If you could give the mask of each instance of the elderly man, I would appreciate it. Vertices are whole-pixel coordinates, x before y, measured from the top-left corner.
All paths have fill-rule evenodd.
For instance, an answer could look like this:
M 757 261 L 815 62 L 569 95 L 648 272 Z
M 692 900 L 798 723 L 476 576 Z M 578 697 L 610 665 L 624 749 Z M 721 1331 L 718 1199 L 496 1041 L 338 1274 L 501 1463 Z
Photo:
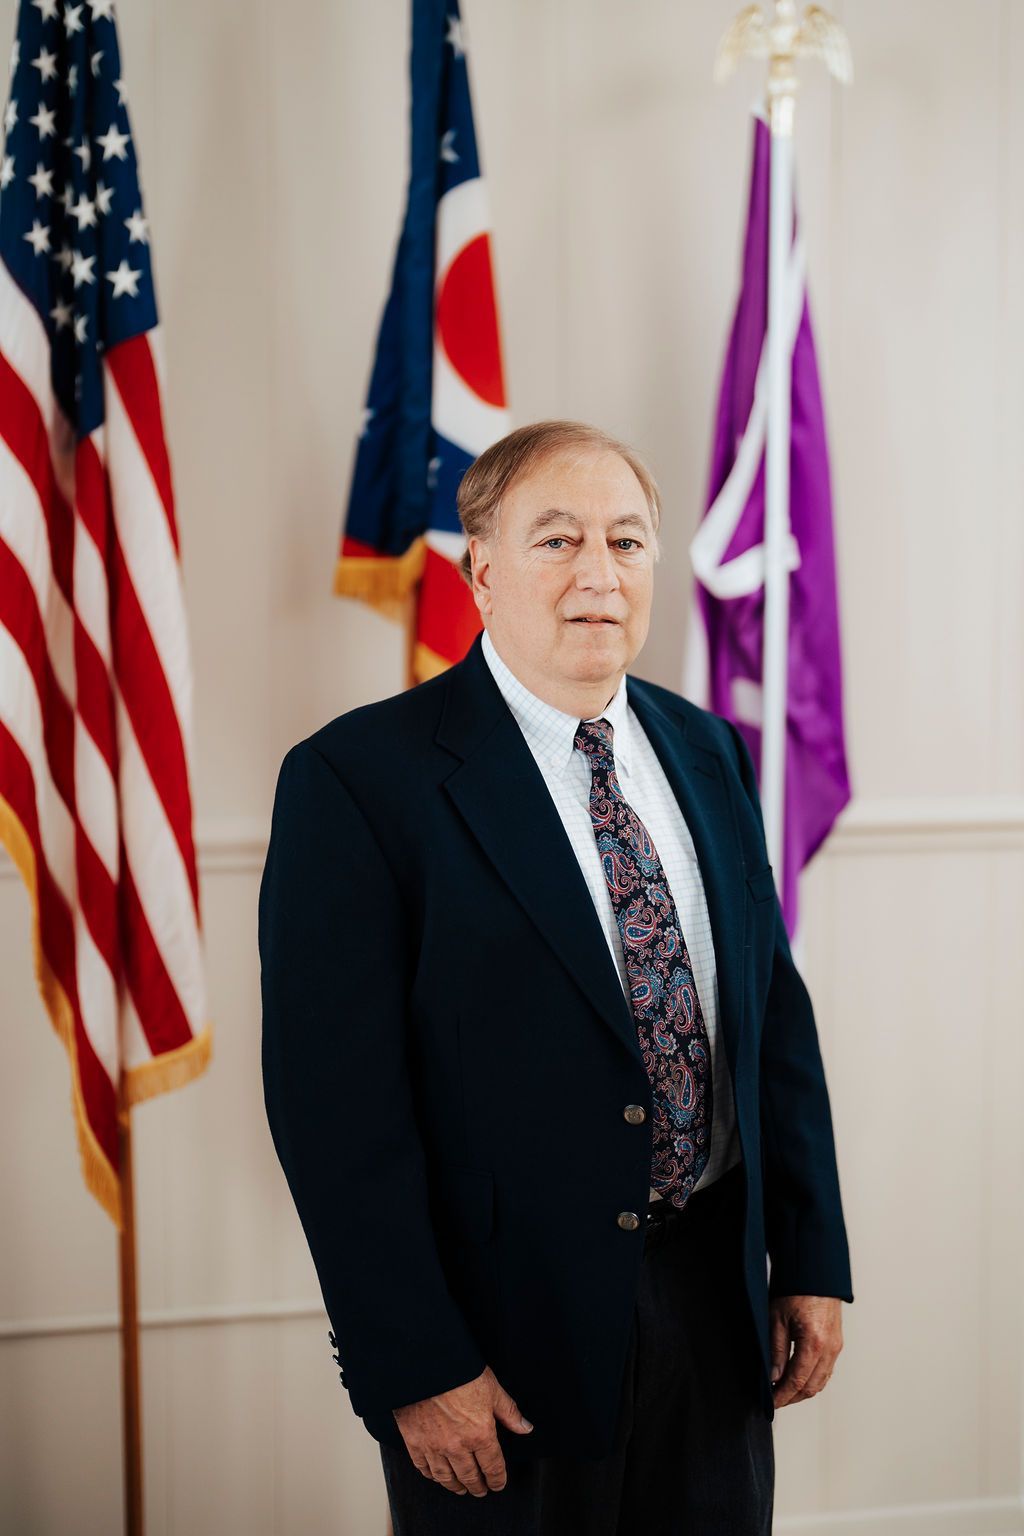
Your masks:
M 630 447 L 583 423 L 551 421 L 522 427 L 488 449 L 464 475 L 457 500 L 468 543 L 463 566 L 485 627 L 461 662 L 425 684 L 339 716 L 289 750 L 281 767 L 260 900 L 265 1098 L 273 1137 L 313 1256 L 351 1406 L 378 1442 L 396 1536 L 476 1532 L 499 1536 L 753 1536 L 772 1528 L 774 1409 L 818 1394 L 842 1349 L 840 1299 L 853 1300 L 828 1097 L 811 1004 L 791 955 L 767 855 L 752 755 L 727 720 L 627 671 L 648 636 L 660 515 L 658 488 Z

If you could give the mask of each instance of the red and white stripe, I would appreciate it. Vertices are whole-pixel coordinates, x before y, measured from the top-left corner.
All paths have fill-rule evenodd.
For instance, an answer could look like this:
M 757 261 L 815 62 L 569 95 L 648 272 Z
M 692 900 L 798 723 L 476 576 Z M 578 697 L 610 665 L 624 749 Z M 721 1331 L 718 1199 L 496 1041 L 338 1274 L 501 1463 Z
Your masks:
M 37 976 L 51 1018 L 69 1049 L 80 1150 L 87 1184 L 119 1224 L 117 1115 L 119 1079 L 128 1104 L 186 1081 L 205 1067 L 209 1049 L 190 779 L 191 670 L 170 467 L 163 429 L 158 329 L 120 344 L 104 357 L 105 424 L 77 444 L 51 388 L 49 340 L 37 313 L 0 262 L 0 831 L 34 896 Z

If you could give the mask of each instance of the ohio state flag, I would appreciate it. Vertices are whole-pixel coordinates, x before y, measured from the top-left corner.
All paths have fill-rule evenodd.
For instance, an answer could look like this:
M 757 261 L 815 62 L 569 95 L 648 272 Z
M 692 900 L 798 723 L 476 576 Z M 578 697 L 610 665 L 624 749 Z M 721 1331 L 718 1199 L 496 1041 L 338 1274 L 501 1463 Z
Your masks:
M 407 205 L 361 427 L 334 580 L 335 593 L 361 598 L 395 619 L 404 617 L 410 592 L 415 592 L 414 677 L 421 682 L 461 659 L 481 626 L 476 606 L 457 568 L 466 545 L 456 512 L 456 489 L 470 462 L 511 428 L 506 403 L 486 196 L 475 139 L 466 56 L 467 39 L 456 0 L 412 0 L 411 163 Z

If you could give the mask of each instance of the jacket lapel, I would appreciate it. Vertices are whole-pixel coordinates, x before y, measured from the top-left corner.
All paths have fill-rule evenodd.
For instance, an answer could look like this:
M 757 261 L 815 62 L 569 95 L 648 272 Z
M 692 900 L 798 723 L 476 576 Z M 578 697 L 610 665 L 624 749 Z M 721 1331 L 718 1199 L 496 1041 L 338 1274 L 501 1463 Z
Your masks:
M 445 673 L 446 697 L 436 741 L 461 760 L 443 786 L 493 865 L 603 1020 L 639 1059 L 636 1025 L 582 872 L 538 766 L 486 663 L 479 634 L 464 659 Z M 655 702 L 648 685 L 627 675 L 627 696 L 659 758 L 691 832 L 705 884 L 719 976 L 720 1018 L 732 1071 L 739 1031 L 741 1000 L 734 986 L 742 957 L 744 905 L 738 839 L 716 750 L 687 742 L 688 718 Z

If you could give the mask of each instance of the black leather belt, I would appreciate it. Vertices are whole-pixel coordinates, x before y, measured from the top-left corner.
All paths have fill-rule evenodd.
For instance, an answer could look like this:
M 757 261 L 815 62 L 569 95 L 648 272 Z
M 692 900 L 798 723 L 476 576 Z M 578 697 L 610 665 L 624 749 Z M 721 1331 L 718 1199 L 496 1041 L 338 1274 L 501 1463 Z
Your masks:
M 673 1204 L 668 1199 L 652 1197 L 648 1203 L 645 1222 L 645 1240 L 658 1241 L 678 1226 L 680 1222 L 700 1211 L 708 1212 L 736 1194 L 743 1179 L 743 1168 L 741 1162 L 734 1165 L 710 1184 L 692 1193 L 682 1210 Z

